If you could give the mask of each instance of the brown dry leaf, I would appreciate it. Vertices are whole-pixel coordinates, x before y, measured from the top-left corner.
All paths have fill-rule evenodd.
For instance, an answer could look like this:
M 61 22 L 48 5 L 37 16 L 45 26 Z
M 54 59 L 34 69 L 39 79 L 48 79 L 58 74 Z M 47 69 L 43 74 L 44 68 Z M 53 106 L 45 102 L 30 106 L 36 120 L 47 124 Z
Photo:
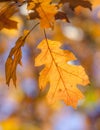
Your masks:
M 81 6 L 85 8 L 90 8 L 88 9 L 92 10 L 92 4 L 87 0 L 60 0 L 60 2 L 58 3 L 62 4 L 69 3 L 70 8 L 73 10 L 78 6 Z
M 16 6 L 12 4 L 13 5 L 5 5 L 5 7 L 1 8 L 0 11 L 0 30 L 4 28 L 11 29 L 17 29 L 17 22 L 13 20 L 10 19 L 10 18 L 13 14 L 17 12 L 17 10 Z
M 43 28 L 52 28 L 53 30 L 55 19 L 55 14 L 57 13 L 57 9 L 55 5 L 51 4 L 50 5 L 51 0 L 46 0 L 48 1 L 42 0 L 36 0 L 29 2 L 28 6 L 28 10 L 34 10 L 33 14 L 32 12 L 31 15 L 31 19 L 33 16 L 33 19 L 38 18 L 40 19 L 40 26 Z M 30 18 L 30 13 L 29 16 Z
M 38 19 L 36 18 L 40 19 L 40 17 L 38 13 L 39 12 L 33 11 L 35 12 L 31 12 L 28 14 L 28 18 L 31 19 Z
M 64 21 L 69 22 L 69 20 L 66 13 L 62 12 L 63 11 L 58 11 L 55 16 L 56 21 L 57 20 L 59 19 L 62 20 L 66 20 Z
M 38 66 L 45 65 L 45 68 L 40 72 L 39 81 L 39 85 L 40 89 L 44 90 L 48 82 L 50 83 L 50 88 L 48 92 L 47 97 L 48 101 L 51 103 L 55 102 L 57 100 L 63 100 L 66 104 L 76 108 L 78 101 L 78 100 L 83 98 L 84 97 L 80 90 L 77 88 L 77 84 L 83 85 L 87 85 L 89 82 L 88 76 L 87 76 L 83 67 L 82 66 L 72 65 L 68 64 L 68 61 L 76 60 L 76 58 L 73 54 L 73 53 L 67 50 L 64 50 L 60 49 L 61 44 L 60 42 L 48 40 L 46 39 L 47 40 L 43 40 L 38 46 L 38 48 L 42 50 L 35 60 L 35 65 Z
M 21 48 L 23 45 L 24 47 L 24 43 L 27 36 L 29 32 L 30 31 L 24 31 L 24 35 L 19 38 L 16 42 L 16 43 L 15 47 L 12 48 L 6 62 L 5 66 L 6 80 L 7 85 L 9 86 L 10 80 L 12 79 L 15 86 L 16 86 L 16 69 L 18 64 L 22 65 L 21 64 L 22 53 Z

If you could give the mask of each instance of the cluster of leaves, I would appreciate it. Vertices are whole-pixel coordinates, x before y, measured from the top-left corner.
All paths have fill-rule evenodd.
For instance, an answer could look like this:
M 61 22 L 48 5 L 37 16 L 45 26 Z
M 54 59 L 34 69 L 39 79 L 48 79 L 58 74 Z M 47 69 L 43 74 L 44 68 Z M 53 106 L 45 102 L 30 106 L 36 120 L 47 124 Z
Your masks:
M 50 83 L 50 87 L 48 91 L 47 97 L 48 101 L 53 102 L 59 99 L 59 100 L 63 100 L 66 104 L 71 106 L 75 108 L 77 105 L 79 99 L 83 98 L 83 95 L 77 87 L 77 84 L 86 85 L 90 82 L 87 75 L 83 67 L 79 65 L 76 65 L 68 64 L 69 61 L 77 60 L 73 53 L 67 50 L 63 50 L 59 47 L 63 44 L 58 41 L 54 41 L 47 39 L 45 29 L 48 28 L 54 29 L 54 23 L 58 20 L 62 20 L 66 22 L 69 22 L 69 20 L 66 13 L 62 11 L 61 10 L 64 4 L 68 4 L 70 9 L 75 12 L 75 8 L 79 6 L 86 8 L 92 9 L 92 4 L 87 0 L 59 0 L 61 1 L 55 3 L 51 0 L 1 0 L 0 2 L 7 2 L 8 6 L 4 7 L 0 9 L 0 30 L 4 28 L 11 29 L 16 29 L 17 27 L 17 22 L 12 20 L 11 21 L 11 16 L 17 12 L 19 7 L 21 6 L 25 3 L 27 3 L 27 9 L 30 13 L 28 15 L 28 20 L 33 20 L 37 19 L 40 21 L 29 31 L 25 30 L 24 34 L 16 41 L 15 47 L 12 48 L 8 57 L 5 65 L 6 79 L 6 83 L 9 85 L 11 79 L 12 79 L 15 86 L 16 86 L 16 69 L 18 64 L 21 64 L 22 53 L 21 48 L 24 44 L 27 37 L 34 28 L 40 23 L 40 27 L 44 29 L 45 40 L 44 38 L 43 42 L 42 40 L 38 46 L 39 49 L 41 49 L 41 53 L 36 57 L 35 62 L 35 66 L 38 66 L 45 65 L 44 69 L 40 72 L 39 79 L 39 86 L 41 90 L 44 90 L 48 83 Z

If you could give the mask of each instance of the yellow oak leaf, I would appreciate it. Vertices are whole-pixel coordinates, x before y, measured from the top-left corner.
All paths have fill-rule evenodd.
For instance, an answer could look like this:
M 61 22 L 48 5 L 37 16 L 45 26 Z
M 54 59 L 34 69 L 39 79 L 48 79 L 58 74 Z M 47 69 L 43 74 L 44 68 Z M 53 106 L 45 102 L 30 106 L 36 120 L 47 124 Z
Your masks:
M 57 12 L 57 8 L 53 5 L 51 5 L 47 4 L 49 5 L 44 4 L 40 4 L 42 5 L 36 9 L 39 14 L 40 18 L 40 26 L 43 28 L 52 28 L 53 30 L 55 19 L 55 15 Z
M 29 2 L 28 7 L 29 10 L 34 10 L 35 12 L 35 17 L 39 18 L 40 20 L 40 26 L 43 28 L 52 28 L 53 30 L 55 19 L 55 14 L 57 13 L 57 9 L 55 5 L 51 4 L 50 5 L 51 0 L 46 0 L 48 1 L 42 0 L 36 0 Z
M 10 80 L 12 79 L 15 86 L 16 86 L 16 69 L 18 64 L 22 65 L 21 64 L 22 53 L 21 48 L 23 45 L 24 47 L 24 43 L 27 36 L 29 32 L 30 31 L 25 30 L 27 31 L 24 31 L 24 35 L 22 36 L 16 41 L 16 45 L 12 48 L 8 57 L 6 61 L 5 68 L 6 78 L 6 82 L 9 87 Z
M 84 97 L 80 90 L 77 87 L 78 84 L 83 85 L 87 85 L 89 82 L 88 76 L 86 74 L 84 68 L 80 65 L 74 65 L 68 64 L 69 61 L 76 60 L 76 58 L 73 53 L 67 50 L 63 50 L 60 48 L 62 44 L 61 43 L 57 41 L 53 41 L 46 39 L 47 40 L 43 40 L 38 46 L 39 49 L 41 49 L 41 53 L 36 57 L 35 62 L 35 66 L 38 66 L 45 65 L 44 69 L 40 72 L 39 81 L 39 86 L 41 90 L 44 90 L 48 83 L 50 83 L 50 87 L 48 91 L 47 98 L 50 103 L 52 103 L 56 101 L 57 100 L 63 100 L 66 104 L 76 108 L 78 101 Z
M 17 12 L 17 7 L 14 5 L 5 5 L 5 7 L 1 8 L 0 13 L 0 30 L 4 28 L 11 29 L 17 29 L 17 22 L 13 20 L 10 19 L 10 18 L 13 14 Z

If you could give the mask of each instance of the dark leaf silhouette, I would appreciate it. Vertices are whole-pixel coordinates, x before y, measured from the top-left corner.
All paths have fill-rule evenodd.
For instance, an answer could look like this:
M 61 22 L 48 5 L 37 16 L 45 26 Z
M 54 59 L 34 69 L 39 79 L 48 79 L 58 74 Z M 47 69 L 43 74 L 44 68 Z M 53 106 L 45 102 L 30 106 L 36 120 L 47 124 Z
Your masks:
M 92 10 L 92 4 L 87 0 L 60 0 L 59 4 L 62 4 L 69 3 L 69 7 L 73 10 L 78 6 L 81 6 L 85 8 L 90 8 L 88 9 Z
M 69 22 L 69 20 L 66 13 L 59 11 L 58 11 L 55 16 L 56 21 L 57 20 L 59 19 L 62 20 L 66 20 L 64 21 Z

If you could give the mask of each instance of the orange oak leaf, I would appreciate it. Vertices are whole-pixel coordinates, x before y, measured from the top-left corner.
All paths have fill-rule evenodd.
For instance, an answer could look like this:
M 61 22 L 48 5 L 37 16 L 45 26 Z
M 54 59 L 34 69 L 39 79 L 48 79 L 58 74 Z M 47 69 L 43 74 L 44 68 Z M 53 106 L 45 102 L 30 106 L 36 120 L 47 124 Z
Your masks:
M 55 5 L 49 3 L 52 1 L 50 0 L 45 1 L 47 0 L 33 0 L 35 1 L 31 0 L 33 1 L 29 2 L 28 6 L 28 10 L 34 10 L 33 14 L 32 12 L 31 15 L 32 16 L 31 19 L 33 16 L 33 19 L 38 18 L 40 19 L 40 26 L 43 28 L 52 28 L 53 30 L 55 19 L 55 14 L 57 13 L 57 9 Z
M 92 4 L 87 0 L 60 0 L 59 4 L 60 2 L 60 4 L 69 3 L 69 7 L 73 10 L 78 6 L 81 6 L 85 8 L 90 8 L 88 9 L 92 10 Z
M 37 8 L 37 12 L 39 13 L 40 19 L 40 26 L 43 28 L 52 28 L 53 29 L 54 28 L 55 16 L 56 12 L 57 14 L 57 10 L 55 6 L 53 5 L 47 5 L 41 4 L 41 6 Z
M 29 32 L 30 31 L 24 31 L 24 35 L 19 38 L 16 42 L 16 45 L 12 48 L 8 57 L 6 61 L 5 68 L 6 78 L 6 82 L 9 87 L 10 80 L 12 79 L 15 86 L 16 86 L 16 69 L 18 64 L 22 65 L 21 64 L 22 53 L 21 48 L 23 45 L 24 47 L 25 40 Z
M 11 4 L 11 5 L 6 6 L 8 5 L 4 6 L 6 7 L 1 8 L 0 13 L 0 30 L 4 28 L 11 29 L 17 29 L 17 22 L 13 20 L 10 19 L 10 18 L 13 14 L 17 12 L 17 9 L 15 5 Z
M 52 103 L 56 101 L 57 100 L 63 100 L 66 104 L 76 108 L 78 101 L 84 97 L 80 90 L 77 87 L 78 84 L 83 85 L 87 85 L 89 82 L 88 76 L 87 76 L 83 67 L 79 65 L 74 65 L 68 64 L 69 61 L 76 60 L 76 58 L 73 53 L 67 50 L 63 50 L 59 47 L 61 47 L 61 43 L 57 41 L 53 41 L 46 39 L 47 40 L 43 40 L 38 46 L 39 49 L 41 49 L 41 53 L 36 57 L 35 62 L 35 66 L 38 66 L 45 65 L 44 69 L 40 72 L 39 81 L 39 86 L 41 90 L 44 90 L 48 83 L 50 83 L 50 87 L 48 91 L 47 98 L 50 103 Z
M 38 7 L 42 4 L 46 4 L 44 5 L 50 4 L 51 0 L 30 0 L 32 1 L 28 1 L 28 7 L 27 5 L 28 10 L 32 10 Z

